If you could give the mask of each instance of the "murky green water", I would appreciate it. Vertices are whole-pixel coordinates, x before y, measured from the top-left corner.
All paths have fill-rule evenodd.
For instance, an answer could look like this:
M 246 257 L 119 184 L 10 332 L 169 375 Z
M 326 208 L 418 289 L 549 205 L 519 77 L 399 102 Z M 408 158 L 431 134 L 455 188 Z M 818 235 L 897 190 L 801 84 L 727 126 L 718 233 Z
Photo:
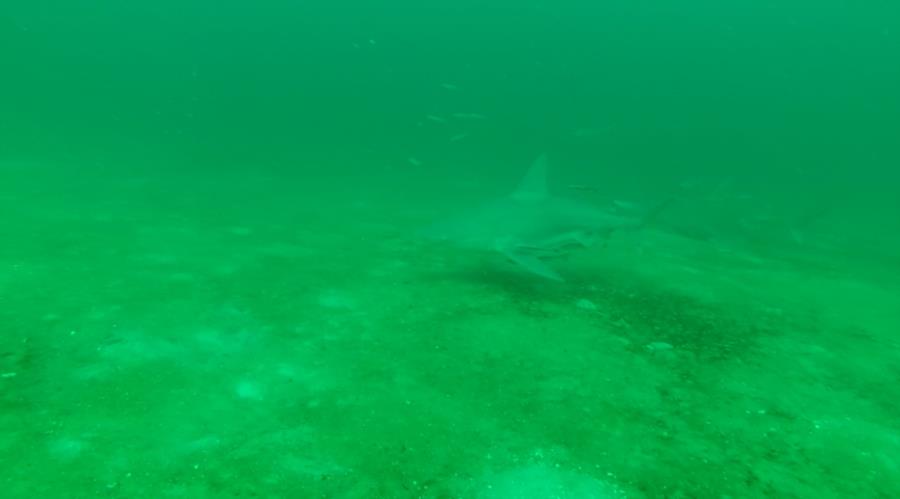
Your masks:
M 92 0 L 0 4 L 0 484 L 3 497 L 663 498 L 900 496 L 900 311 L 900 140 L 900 9 L 888 2 L 466 2 L 122 2 Z M 550 188 L 555 194 L 618 216 L 641 216 L 668 202 L 652 221 L 551 262 L 566 282 L 544 280 L 497 253 L 428 242 L 417 236 L 421 227 L 509 193 L 536 155 L 551 155 Z

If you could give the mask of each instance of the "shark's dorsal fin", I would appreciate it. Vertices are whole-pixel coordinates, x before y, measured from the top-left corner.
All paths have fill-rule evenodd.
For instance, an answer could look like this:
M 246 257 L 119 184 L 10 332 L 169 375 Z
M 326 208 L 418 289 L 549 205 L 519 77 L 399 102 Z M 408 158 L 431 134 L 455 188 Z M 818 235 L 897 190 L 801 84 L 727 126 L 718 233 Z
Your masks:
M 548 163 L 546 154 L 543 154 L 535 160 L 526 174 L 512 194 L 512 197 L 518 201 L 529 202 L 539 201 L 544 199 L 548 196 L 547 181 L 547 165 Z

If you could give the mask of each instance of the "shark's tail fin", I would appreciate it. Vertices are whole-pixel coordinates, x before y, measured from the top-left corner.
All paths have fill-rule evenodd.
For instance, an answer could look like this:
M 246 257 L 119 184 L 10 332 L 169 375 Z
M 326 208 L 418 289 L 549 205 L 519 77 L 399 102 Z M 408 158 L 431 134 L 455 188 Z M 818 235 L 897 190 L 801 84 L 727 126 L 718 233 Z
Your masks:
M 624 224 L 612 230 L 612 232 L 629 231 L 642 230 L 655 223 L 659 218 L 661 214 L 675 202 L 677 198 L 672 197 L 664 200 L 653 207 L 638 219 L 632 222 Z
M 676 198 L 670 197 L 657 204 L 641 217 L 641 219 L 636 222 L 635 227 L 637 229 L 642 229 L 654 223 L 659 219 L 660 215 L 676 201 Z

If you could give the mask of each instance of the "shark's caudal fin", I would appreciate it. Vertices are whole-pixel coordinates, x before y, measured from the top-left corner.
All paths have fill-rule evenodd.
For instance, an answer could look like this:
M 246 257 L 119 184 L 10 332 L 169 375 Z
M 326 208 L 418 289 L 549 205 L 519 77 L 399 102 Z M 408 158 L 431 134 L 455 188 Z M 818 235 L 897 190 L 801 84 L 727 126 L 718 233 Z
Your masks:
M 518 201 L 527 202 L 531 202 L 543 200 L 548 196 L 547 179 L 547 165 L 548 163 L 546 154 L 542 154 L 533 163 L 529 170 L 521 181 L 516 189 L 512 194 L 512 198 Z
M 642 230 L 657 222 L 661 214 L 671 206 L 677 199 L 675 198 L 667 198 L 653 207 L 638 219 L 630 221 L 619 226 L 610 228 L 608 232 L 604 236 L 608 236 L 614 232 L 618 232 Z
M 640 229 L 644 228 L 656 222 L 660 215 L 675 202 L 675 198 L 667 198 L 653 207 L 646 213 L 642 217 L 636 224 L 635 228 Z

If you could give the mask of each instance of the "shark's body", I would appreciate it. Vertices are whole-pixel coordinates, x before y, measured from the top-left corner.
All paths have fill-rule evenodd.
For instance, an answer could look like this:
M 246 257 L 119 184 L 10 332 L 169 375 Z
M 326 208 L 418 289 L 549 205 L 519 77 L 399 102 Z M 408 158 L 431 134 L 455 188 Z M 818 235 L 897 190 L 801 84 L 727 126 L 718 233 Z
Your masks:
M 547 158 L 541 155 L 534 163 L 516 190 L 509 195 L 468 212 L 436 224 L 424 232 L 429 237 L 448 241 L 462 247 L 499 252 L 529 272 L 545 278 L 561 281 L 561 276 L 544 262 L 549 258 L 563 256 L 576 249 L 589 247 L 605 239 L 615 230 L 640 227 L 644 221 L 626 218 L 603 211 L 587 203 L 552 195 L 547 189 Z

